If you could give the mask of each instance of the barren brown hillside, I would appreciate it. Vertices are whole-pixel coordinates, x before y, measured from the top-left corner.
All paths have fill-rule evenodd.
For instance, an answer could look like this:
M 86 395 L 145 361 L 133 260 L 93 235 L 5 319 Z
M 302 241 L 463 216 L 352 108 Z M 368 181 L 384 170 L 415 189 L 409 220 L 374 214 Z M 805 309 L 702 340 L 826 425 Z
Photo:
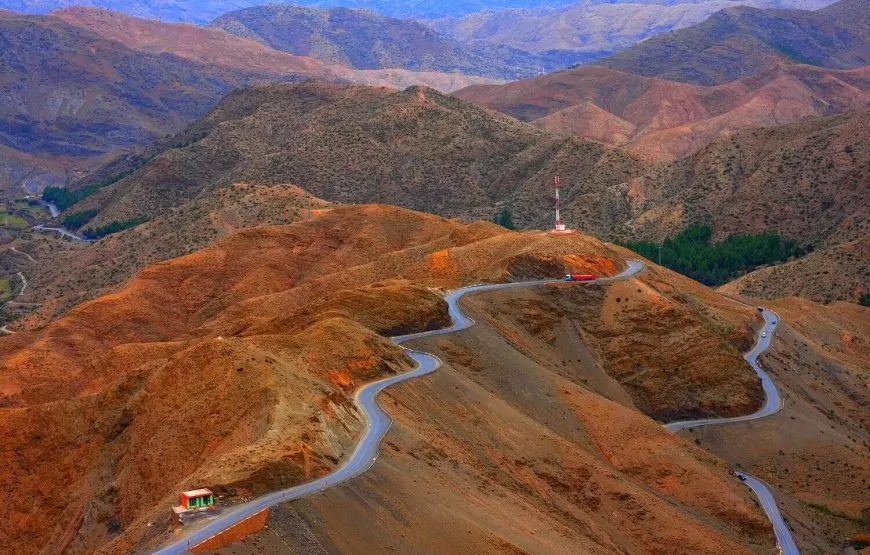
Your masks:
M 473 280 L 504 278 L 510 274 L 575 271 L 615 272 L 621 259 L 596 241 L 578 235 L 563 242 L 539 233 L 515 234 L 491 224 L 466 225 L 390 207 L 368 206 L 331 209 L 292 226 L 259 228 L 238 232 L 215 246 L 180 259 L 150 266 L 119 291 L 82 305 L 42 329 L 2 339 L 0 430 L 3 462 L 0 480 L 9 497 L 0 520 L 0 546 L 5 551 L 36 552 L 41 546 L 87 553 L 122 530 L 141 534 L 144 515 L 163 516 L 174 491 L 205 482 L 235 496 L 297 481 L 332 468 L 350 445 L 361 424 L 347 397 L 360 382 L 406 367 L 404 356 L 378 335 L 445 325 L 446 308 L 439 296 L 424 286 L 454 286 Z
M 460 18 L 437 19 L 427 23 L 434 28 L 462 40 L 479 40 L 536 52 L 563 49 L 593 53 L 611 53 L 636 44 L 652 36 L 660 35 L 669 31 L 700 23 L 718 11 L 738 5 L 765 8 L 796 8 L 811 10 L 830 4 L 830 0 L 709 0 L 699 2 L 648 2 L 633 0 L 630 9 L 620 3 L 571 3 L 564 7 L 541 10 L 518 9 L 502 10 L 482 10 Z
M 660 268 L 646 272 L 641 278 L 614 284 L 606 289 L 584 288 L 550 289 L 545 295 L 534 292 L 488 296 L 489 315 L 510 322 L 508 329 L 523 329 L 537 339 L 536 351 L 546 352 L 549 347 L 561 352 L 571 344 L 565 339 L 575 333 L 596 349 L 602 368 L 627 392 L 638 409 L 652 417 L 665 422 L 687 419 L 748 414 L 761 407 L 763 395 L 757 378 L 742 358 L 741 352 L 750 348 L 756 324 L 753 308 L 740 306 L 675 273 Z M 505 323 L 496 326 L 503 331 Z
M 651 172 L 642 178 L 631 182 L 629 186 L 634 215 L 616 234 L 661 239 L 690 224 L 705 223 L 712 226 L 718 239 L 737 233 L 756 233 L 767 230 L 821 248 L 855 240 L 867 235 L 870 200 L 870 112 L 864 111 L 835 117 L 818 119 L 783 126 L 744 130 L 715 142 L 697 154 Z
M 725 427 L 710 427 L 683 433 L 688 439 L 695 438 L 706 448 L 763 479 L 773 487 L 780 507 L 792 528 L 802 553 L 838 553 L 844 546 L 861 545 L 856 540 L 870 532 L 866 518 L 870 505 L 870 468 L 866 463 L 870 456 L 870 310 L 853 303 L 835 302 L 825 306 L 806 299 L 788 298 L 763 302 L 779 314 L 782 321 L 771 351 L 761 359 L 762 365 L 771 372 L 785 399 L 785 410 L 769 418 Z
M 510 118 L 426 88 L 414 88 L 399 92 L 389 89 L 308 82 L 297 85 L 277 85 L 235 92 L 227 96 L 210 114 L 173 139 L 174 148 L 166 149 L 143 167 L 69 210 L 100 209 L 93 226 L 140 216 L 153 217 L 206 191 L 233 182 L 276 184 L 293 183 L 323 199 L 340 202 L 385 202 L 469 220 L 490 219 L 506 204 L 513 208 L 515 222 L 521 226 L 543 226 L 552 216 L 552 175 L 561 172 L 574 193 L 598 194 L 605 188 L 641 174 L 643 165 L 633 157 L 595 143 L 573 139 L 561 139 Z
M 814 252 L 798 260 L 752 272 L 720 288 L 724 294 L 770 299 L 797 296 L 823 303 L 829 303 L 836 300 L 858 301 L 862 294 L 870 292 L 870 236 L 865 236 L 859 239 Z
M 392 86 L 422 84 L 447 90 L 492 80 L 433 72 L 419 73 L 401 70 L 359 72 L 338 66 L 327 66 L 317 60 L 274 51 L 255 42 L 212 29 L 143 20 L 96 9 L 78 8 L 48 16 L 26 16 L 9 12 L 0 19 L 0 60 L 6 86 L 0 99 L 0 148 L 5 152 L 0 167 L 0 187 L 18 193 L 24 188 L 33 194 L 48 185 L 67 185 L 103 164 L 118 153 L 137 151 L 168 134 L 177 133 L 190 121 L 204 114 L 232 89 L 259 83 L 297 81 L 312 78 Z
M 254 81 L 263 75 L 257 70 L 238 71 L 230 77 L 213 68 L 174 56 L 156 56 L 139 52 L 53 17 L 24 16 L 16 14 L 0 18 L 0 54 L 5 86 L 0 104 L 0 118 L 3 122 L 0 145 L 11 150 L 17 166 L 5 171 L 0 186 L 8 188 L 72 182 L 79 173 L 104 163 L 106 156 L 121 149 L 138 147 L 181 128 L 185 120 L 204 114 L 215 101 L 234 87 Z M 26 171 L 32 157 L 40 172 L 34 175 Z
M 768 524 L 755 518 L 753 503 L 728 470 L 705 453 L 671 435 L 632 408 L 670 392 L 673 414 L 698 413 L 693 397 L 702 383 L 717 395 L 717 403 L 751 402 L 756 379 L 737 353 L 758 314 L 671 273 L 656 269 L 635 279 L 605 287 L 579 288 L 568 286 L 494 292 L 470 297 L 462 303 L 479 325 L 464 332 L 421 342 L 413 346 L 436 354 L 447 364 L 433 376 L 386 391 L 384 401 L 395 421 L 376 466 L 357 480 L 318 496 L 284 505 L 273 512 L 268 531 L 224 551 L 240 554 L 347 551 L 376 551 L 386 545 L 400 552 L 647 553 L 771 553 Z M 625 379 L 625 388 L 615 379 L 629 349 L 646 369 L 643 379 Z M 683 355 L 683 370 L 673 368 L 676 354 Z M 644 393 L 633 384 L 657 384 Z M 698 528 L 699 521 L 714 523 L 713 529 Z M 701 411 L 724 409 L 711 403 Z M 643 325 L 643 319 L 656 321 L 656 326 Z
M 698 25 L 659 35 L 598 62 L 609 67 L 637 74 L 705 85 L 728 83 L 749 76 L 761 75 L 784 61 L 793 62 L 834 69 L 852 69 L 868 65 L 870 59 L 870 0 L 841 0 L 820 10 L 764 10 L 746 6 L 734 7 L 720 11 Z
M 107 10 L 79 6 L 53 12 L 52 15 L 72 24 L 92 31 L 106 38 L 118 41 L 135 50 L 157 54 L 166 53 L 233 72 L 258 70 L 270 74 L 303 74 L 310 78 L 347 81 L 362 84 L 405 88 L 412 85 L 422 85 L 449 92 L 477 83 L 497 82 L 499 80 L 462 74 L 433 71 L 412 71 L 401 69 L 377 70 L 354 70 L 347 66 L 325 63 L 312 57 L 295 55 L 270 48 L 254 40 L 234 35 L 213 27 L 202 27 L 190 24 L 176 24 L 133 17 Z
M 103 9 L 87 7 L 74 7 L 56 11 L 52 15 L 72 25 L 90 30 L 106 38 L 120 42 L 133 49 L 157 54 L 167 53 L 209 64 L 219 68 L 256 69 L 266 72 L 296 72 L 323 78 L 330 76 L 327 66 L 314 58 L 292 55 L 267 48 L 255 41 L 233 36 L 216 29 L 205 28 L 189 24 L 169 24 L 156 20 L 141 19 Z
M 849 71 L 835 71 L 804 65 L 778 63 L 762 74 L 716 86 L 703 86 L 632 74 L 604 67 L 586 66 L 555 73 L 530 80 L 498 85 L 473 86 L 457 92 L 456 96 L 512 115 L 560 136 L 579 136 L 622 147 L 650 161 L 669 160 L 696 152 L 717 138 L 743 128 L 785 124 L 815 116 L 830 115 L 870 107 L 870 74 L 866 68 Z
M 123 284 L 146 265 L 182 256 L 204 248 L 243 228 L 290 223 L 311 218 L 312 213 L 331 204 L 314 197 L 294 186 L 235 184 L 210 192 L 172 210 L 158 218 L 124 232 L 112 235 L 91 245 L 62 239 L 55 234 L 33 233 L 16 241 L 13 250 L 2 251 L 0 258 L 8 267 L 23 271 L 31 286 L 16 298 L 16 302 L 37 304 L 38 308 L 13 328 L 24 328 L 36 326 L 53 319 L 80 302 L 96 297 Z M 26 252 L 32 260 L 20 254 Z
M 406 367 L 407 361 L 381 335 L 444 326 L 447 308 L 431 287 L 453 287 L 470 282 L 550 276 L 577 270 L 609 275 L 621 269 L 623 254 L 582 235 L 555 237 L 537 232 L 515 233 L 488 223 L 468 225 L 391 207 L 367 206 L 316 209 L 311 221 L 239 231 L 208 249 L 148 267 L 118 291 L 81 305 L 46 327 L 0 340 L 2 404 L 0 411 L 1 483 L 10 494 L 0 520 L 0 546 L 29 554 L 41 547 L 72 552 L 148 550 L 165 537 L 168 507 L 178 489 L 206 485 L 229 497 L 255 495 L 326 473 L 344 457 L 360 430 L 360 419 L 348 397 L 362 382 Z M 459 487 L 444 489 L 433 508 L 465 499 L 465 507 L 477 507 L 472 535 L 435 534 L 436 527 L 416 526 L 408 545 L 469 545 L 551 547 L 584 545 L 597 553 L 614 549 L 725 553 L 767 551 L 772 541 L 765 518 L 721 461 L 672 436 L 631 408 L 632 400 L 617 386 L 601 390 L 603 368 L 587 367 L 593 386 L 545 361 L 546 335 L 517 323 L 515 307 L 476 337 L 436 339 L 435 348 L 467 365 L 464 377 L 451 369 L 412 388 L 435 389 L 389 404 L 402 425 L 386 446 L 387 492 L 416 491 L 434 477 L 423 468 L 442 469 Z M 686 337 L 704 338 L 707 349 L 698 351 L 698 366 L 730 360 L 753 316 L 723 305 L 713 294 L 665 272 L 638 288 L 653 288 L 642 303 L 681 322 Z M 727 411 L 728 400 L 751 399 L 757 383 L 723 378 L 719 401 L 703 410 Z M 488 423 L 513 422 L 510 437 L 528 437 L 528 445 L 504 446 L 502 434 L 486 432 L 467 410 L 485 406 Z M 697 410 L 675 395 L 673 415 Z M 506 529 L 497 515 L 534 524 Z M 556 288 L 543 296 L 554 302 L 573 291 Z M 395 474 L 393 454 L 413 468 Z M 366 549 L 366 539 L 347 536 L 350 547 Z M 607 307 L 623 295 L 615 290 L 605 295 Z M 542 346 L 527 359 L 522 345 Z M 649 364 L 663 370 L 669 362 L 651 358 Z M 752 375 L 748 368 L 734 367 L 735 375 Z M 401 504 L 420 497 L 390 497 Z M 484 450 L 464 441 L 487 441 Z M 597 390 L 627 406 L 601 399 Z M 532 528 L 560 533 L 542 536 Z

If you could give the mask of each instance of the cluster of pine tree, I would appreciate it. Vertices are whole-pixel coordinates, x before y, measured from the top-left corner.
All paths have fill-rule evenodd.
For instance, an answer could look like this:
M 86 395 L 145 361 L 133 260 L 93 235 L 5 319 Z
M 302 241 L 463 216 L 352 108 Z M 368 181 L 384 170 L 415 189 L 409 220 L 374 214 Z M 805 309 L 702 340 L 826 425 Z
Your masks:
M 91 240 L 99 239 L 108 235 L 138 226 L 148 221 L 149 219 L 145 217 L 140 217 L 128 220 L 120 221 L 114 221 L 106 225 L 95 228 L 89 228 L 83 232 L 84 237 Z
M 712 230 L 708 225 L 691 226 L 672 239 L 666 239 L 662 245 L 650 242 L 630 242 L 621 244 L 647 258 L 704 284 L 712 286 L 720 285 L 760 266 L 786 261 L 790 258 L 802 256 L 808 252 L 793 241 L 784 239 L 777 234 L 768 232 L 754 235 L 734 235 L 719 243 L 711 243 Z
M 84 211 L 76 212 L 68 215 L 63 218 L 62 223 L 63 226 L 69 229 L 76 229 L 80 228 L 86 224 L 98 214 L 98 210 L 93 209 Z

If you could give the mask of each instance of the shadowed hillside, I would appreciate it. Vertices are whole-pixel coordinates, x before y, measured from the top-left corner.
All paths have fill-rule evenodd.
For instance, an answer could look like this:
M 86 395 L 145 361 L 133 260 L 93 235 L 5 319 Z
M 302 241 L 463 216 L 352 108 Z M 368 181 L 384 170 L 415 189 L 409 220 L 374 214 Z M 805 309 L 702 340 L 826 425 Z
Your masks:
M 359 69 L 401 68 L 418 71 L 442 71 L 509 79 L 524 78 L 591 60 L 591 55 L 572 52 L 557 52 L 534 54 L 509 47 L 482 43 L 460 43 L 417 22 L 390 18 L 368 11 L 340 8 L 324 10 L 276 4 L 231 12 L 216 19 L 211 25 L 236 35 L 256 40 L 270 47 L 296 55 L 311 56 L 329 63 L 343 64 Z
M 858 302 L 862 295 L 870 295 L 870 235 L 865 235 L 859 239 L 817 251 L 803 258 L 791 262 L 752 272 L 720 288 L 721 293 L 735 295 L 743 295 L 754 298 L 770 299 L 788 297 L 802 297 L 822 303 L 829 303 L 836 300 Z
M 646 76 L 653 76 L 701 85 L 721 84 L 768 71 L 782 61 L 839 69 L 852 69 L 870 64 L 870 0 L 842 0 L 835 4 L 814 12 L 798 10 L 763 10 L 747 7 L 731 8 L 717 13 L 701 24 L 655 37 L 599 62 L 607 67 Z
M 0 6 L 11 10 L 41 13 L 72 5 L 93 6 L 129 14 L 134 16 L 167 21 L 182 21 L 204 24 L 225 13 L 242 8 L 277 3 L 269 0 L 58 0 L 2 0 Z M 326 8 L 341 6 L 372 10 L 389 16 L 406 18 L 427 17 L 446 17 L 463 15 L 483 9 L 498 9 L 524 7 L 546 7 L 571 4 L 575 0 L 455 0 L 448 2 L 436 0 L 298 0 L 292 4 L 315 7 Z
M 870 226 L 870 111 L 856 113 L 775 127 L 743 130 L 715 142 L 697 154 L 651 172 L 629 184 L 636 214 L 618 231 L 624 236 L 646 237 L 659 240 L 690 224 L 707 224 L 712 226 L 718 239 L 737 233 L 758 233 L 769 230 L 817 248 L 844 243 L 867 236 Z
M 0 61 L 5 87 L 0 93 L 0 188 L 36 192 L 47 185 L 69 184 L 121 152 L 135 150 L 182 129 L 188 122 L 204 114 L 232 89 L 264 82 L 299 81 L 311 78 L 406 87 L 417 82 L 452 91 L 481 79 L 435 73 L 418 74 L 404 70 L 380 71 L 356 71 L 346 67 L 328 66 L 317 60 L 275 51 L 258 43 L 213 29 L 143 20 L 99 10 L 78 8 L 43 17 L 23 16 L 7 12 L 0 20 Z
M 0 63 L 5 84 L 0 101 L 0 145 L 15 152 L 13 157 L 25 165 L 30 157 L 44 160 L 48 171 L 54 162 L 66 167 L 66 172 L 45 171 L 42 175 L 14 170 L 0 177 L 4 186 L 11 183 L 34 187 L 45 182 L 70 180 L 70 176 L 94 165 L 117 149 L 143 145 L 181 128 L 186 120 L 204 114 L 218 98 L 236 86 L 262 77 L 255 71 L 248 71 L 229 77 L 214 68 L 170 55 L 160 56 L 137 52 L 86 30 L 68 24 L 57 18 L 9 15 L 0 19 Z
M 306 83 L 292 86 L 273 86 L 232 93 L 212 112 L 168 143 L 178 147 L 166 149 L 132 174 L 90 196 L 69 211 L 100 210 L 92 225 L 155 216 L 212 188 L 236 182 L 272 184 L 293 183 L 319 197 L 336 202 L 388 202 L 415 209 L 469 219 L 491 219 L 503 204 L 512 204 L 517 225 L 538 225 L 548 219 L 552 208 L 551 176 L 560 170 L 571 175 L 575 187 L 591 194 L 640 174 L 643 166 L 631 157 L 595 143 L 555 137 L 513 119 L 422 87 L 398 92 L 381 88 Z M 119 162 L 91 178 L 100 181 L 107 175 L 124 175 L 132 168 Z
M 455 92 L 457 97 L 510 114 L 535 126 L 561 136 L 577 136 L 619 146 L 647 160 L 666 161 L 697 152 L 719 137 L 743 128 L 785 124 L 816 116 L 824 116 L 867 108 L 870 104 L 870 67 L 853 70 L 830 70 L 804 65 L 782 64 L 763 74 L 737 81 L 709 87 L 641 76 L 598 66 L 584 66 L 543 76 L 530 80 L 497 85 L 477 85 Z
M 565 7 L 543 10 L 534 10 L 524 6 L 519 9 L 493 11 L 485 10 L 459 18 L 447 18 L 428 21 L 428 25 L 443 33 L 463 41 L 477 40 L 534 52 L 554 50 L 569 50 L 593 53 L 612 53 L 634 45 L 650 37 L 702 22 L 716 12 L 731 7 L 747 5 L 759 8 L 784 8 L 817 9 L 832 3 L 831 0 L 738 0 L 654 1 L 634 0 L 630 2 L 573 2 Z
M 607 58 L 593 66 L 578 67 L 529 80 L 496 86 L 474 86 L 457 92 L 456 96 L 512 115 L 561 136 L 578 136 L 621 146 L 647 160 L 667 161 L 696 152 L 717 138 L 743 128 L 786 124 L 808 118 L 864 109 L 870 106 L 870 33 L 868 0 L 844 0 L 818 11 L 733 8 L 719 12 L 703 23 L 650 39 Z

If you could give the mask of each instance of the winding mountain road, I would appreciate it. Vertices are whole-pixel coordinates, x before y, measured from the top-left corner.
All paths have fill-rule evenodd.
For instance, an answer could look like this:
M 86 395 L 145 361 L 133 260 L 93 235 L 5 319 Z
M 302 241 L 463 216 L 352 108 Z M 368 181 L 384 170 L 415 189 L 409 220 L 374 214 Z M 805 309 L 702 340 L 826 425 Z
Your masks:
M 344 483 L 366 472 L 377 460 L 379 445 L 392 424 L 391 418 L 376 401 L 377 395 L 390 386 L 435 372 L 443 364 L 440 359 L 430 354 L 405 348 L 402 344 L 409 341 L 453 333 L 472 327 L 476 323 L 464 314 L 459 305 L 460 299 L 466 295 L 498 290 L 531 287 L 563 282 L 559 280 L 540 280 L 536 281 L 471 286 L 450 291 L 445 295 L 453 325 L 442 329 L 394 337 L 393 342 L 405 349 L 407 354 L 416 364 L 414 370 L 368 384 L 357 391 L 355 401 L 360 411 L 366 418 L 366 429 L 350 458 L 330 475 L 301 485 L 272 493 L 233 508 L 212 518 L 205 526 L 155 552 L 156 555 L 169 555 L 180 554 L 265 509 L 284 502 L 304 497 Z M 757 358 L 770 346 L 777 319 L 772 313 L 764 311 L 766 334 L 745 357 L 762 379 L 766 398 L 765 406 L 756 413 L 743 417 L 677 422 L 664 427 L 673 432 L 691 427 L 751 420 L 765 417 L 781 409 L 782 401 L 776 388 L 769 376 L 758 367 Z M 785 555 L 799 555 L 787 526 L 768 487 L 760 480 L 749 475 L 737 474 L 755 493 L 773 525 L 778 542 Z M 599 279 L 592 283 L 609 282 L 629 278 L 640 272 L 645 267 L 641 261 L 630 260 L 625 271 L 616 276 Z
M 784 555 L 799 555 L 799 551 L 794 541 L 791 531 L 785 521 L 767 484 L 755 477 L 744 473 L 739 472 L 735 474 L 750 488 L 751 488 L 758 498 L 761 505 L 766 514 L 773 525 L 775 534 L 780 551 Z
M 76 235 L 63 228 L 57 227 L 49 227 L 41 224 L 31 228 L 38 231 L 52 232 L 56 232 L 63 237 L 66 237 L 76 241 L 83 242 L 91 242 L 87 239 Z
M 674 433 L 686 429 L 704 426 L 729 424 L 756 420 L 770 416 L 780 411 L 783 407 L 783 400 L 772 378 L 758 364 L 758 357 L 770 348 L 779 320 L 779 315 L 766 309 L 762 312 L 765 322 L 755 347 L 743 356 L 761 379 L 766 402 L 757 412 L 748 415 L 726 418 L 717 418 L 683 421 L 671 423 L 664 426 L 666 430 Z M 779 548 L 784 555 L 800 555 L 788 525 L 785 522 L 768 485 L 758 478 L 741 472 L 735 473 L 755 494 L 773 526 Z
M 188 548 L 199 544 L 266 508 L 287 501 L 300 498 L 341 484 L 364 473 L 373 465 L 377 458 L 380 443 L 392 424 L 392 420 L 376 401 L 377 395 L 390 386 L 432 373 L 442 365 L 441 359 L 426 353 L 403 348 L 416 365 L 415 369 L 404 374 L 393 376 L 368 384 L 357 391 L 355 401 L 361 413 L 365 416 L 367 423 L 365 432 L 350 458 L 332 474 L 305 484 L 272 493 L 231 509 L 215 517 L 203 527 L 154 553 L 161 555 L 183 554 Z M 450 291 L 446 297 L 452 322 L 451 327 L 391 338 L 398 345 L 413 340 L 453 333 L 473 326 L 475 322 L 464 314 L 459 306 L 459 300 L 466 295 L 504 289 L 524 288 L 562 282 L 561 280 L 542 280 L 536 281 L 472 286 Z M 617 276 L 598 279 L 599 283 L 628 278 L 640 272 L 644 266 L 640 261 L 629 261 L 627 269 Z
M 760 410 L 752 414 L 738 417 L 704 419 L 676 422 L 665 425 L 666 429 L 671 432 L 677 432 L 685 429 L 703 426 L 745 422 L 760 419 L 775 414 L 783 408 L 783 401 L 772 379 L 758 364 L 758 357 L 770 347 L 779 321 L 777 314 L 765 309 L 762 315 L 766 323 L 761 331 L 757 342 L 754 348 L 743 356 L 761 379 L 766 401 Z

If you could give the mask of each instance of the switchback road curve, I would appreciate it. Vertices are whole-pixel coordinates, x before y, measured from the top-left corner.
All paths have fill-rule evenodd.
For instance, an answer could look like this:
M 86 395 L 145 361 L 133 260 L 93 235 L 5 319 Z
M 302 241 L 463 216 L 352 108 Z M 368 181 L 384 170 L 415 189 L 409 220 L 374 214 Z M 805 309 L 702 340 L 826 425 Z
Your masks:
M 685 429 L 703 426 L 744 422 L 760 419 L 775 414 L 783 408 L 783 402 L 778 390 L 770 376 L 758 365 L 758 357 L 770 348 L 779 321 L 777 315 L 769 310 L 764 310 L 763 315 L 765 322 L 754 348 L 743 356 L 761 379 L 765 397 L 765 404 L 756 412 L 749 415 L 727 418 L 720 418 L 704 419 L 676 422 L 665 425 L 666 429 L 671 432 L 677 432 Z
M 780 411 L 783 407 L 783 400 L 773 380 L 758 364 L 758 357 L 770 348 L 780 318 L 776 313 L 765 309 L 762 313 L 765 323 L 759 334 L 755 347 L 743 356 L 761 379 L 765 397 L 765 403 L 759 410 L 752 414 L 738 417 L 702 419 L 676 422 L 665 425 L 665 429 L 675 433 L 682 430 L 702 426 L 719 425 L 756 420 L 770 416 Z M 768 485 L 758 478 L 738 471 L 736 475 L 756 494 L 763 509 L 772 523 L 780 551 L 785 555 L 800 555 L 788 525 L 785 522 Z
M 155 552 L 158 555 L 171 555 L 184 553 L 188 548 L 200 544 L 266 508 L 288 501 L 301 498 L 342 484 L 366 472 L 376 461 L 380 443 L 391 426 L 392 420 L 376 401 L 377 395 L 390 386 L 432 373 L 442 365 L 442 361 L 433 355 L 402 347 L 416 365 L 415 369 L 404 374 L 389 377 L 366 385 L 357 391 L 354 400 L 366 420 L 366 429 L 350 458 L 334 472 L 322 478 L 297 486 L 272 493 L 233 508 L 213 519 L 200 529 Z M 557 283 L 562 280 L 541 280 L 537 281 L 471 286 L 451 291 L 445 296 L 453 324 L 446 328 L 391 338 L 398 345 L 414 340 L 453 333 L 472 327 L 476 322 L 464 314 L 459 306 L 460 299 L 466 295 L 506 289 L 525 288 Z M 759 480 L 744 474 L 746 484 L 754 490 L 772 523 L 780 546 L 795 545 L 768 488 Z M 754 360 L 769 347 L 770 337 L 762 338 L 747 358 L 762 378 L 768 399 L 765 408 L 775 399 L 776 409 L 764 414 L 760 411 L 745 420 L 760 418 L 776 411 L 781 404 L 778 393 L 770 378 L 757 367 Z M 592 283 L 605 283 L 628 278 L 637 274 L 645 267 L 641 261 L 630 260 L 625 271 L 616 276 L 599 279 Z M 737 421 L 734 419 L 714 419 L 718 421 L 695 421 L 690 425 L 676 423 L 665 427 L 673 432 L 690 426 Z M 798 555 L 796 548 L 792 551 L 785 550 L 786 555 Z M 774 394 L 768 392 L 768 382 Z M 771 324 L 766 318 L 766 327 Z
M 355 396 L 355 402 L 367 421 L 365 432 L 350 458 L 340 467 L 328 476 L 297 486 L 272 493 L 233 508 L 213 519 L 200 529 L 155 552 L 159 555 L 171 555 L 184 553 L 190 547 L 198 545 L 266 508 L 291 500 L 297 499 L 344 483 L 362 474 L 370 468 L 377 459 L 379 444 L 391 426 L 392 420 L 376 401 L 377 395 L 390 386 L 432 373 L 442 365 L 442 360 L 432 355 L 402 347 L 416 365 L 415 369 L 404 374 L 389 377 L 366 385 L 358 390 Z M 472 286 L 450 291 L 446 297 L 452 322 L 451 327 L 391 338 L 398 345 L 413 340 L 457 332 L 473 326 L 475 322 L 464 314 L 459 307 L 459 300 L 466 295 L 504 289 L 523 288 L 563 282 L 560 280 L 542 280 L 536 281 Z M 628 268 L 617 276 L 595 280 L 600 283 L 628 278 L 640 272 L 644 266 L 640 261 L 628 261 Z

